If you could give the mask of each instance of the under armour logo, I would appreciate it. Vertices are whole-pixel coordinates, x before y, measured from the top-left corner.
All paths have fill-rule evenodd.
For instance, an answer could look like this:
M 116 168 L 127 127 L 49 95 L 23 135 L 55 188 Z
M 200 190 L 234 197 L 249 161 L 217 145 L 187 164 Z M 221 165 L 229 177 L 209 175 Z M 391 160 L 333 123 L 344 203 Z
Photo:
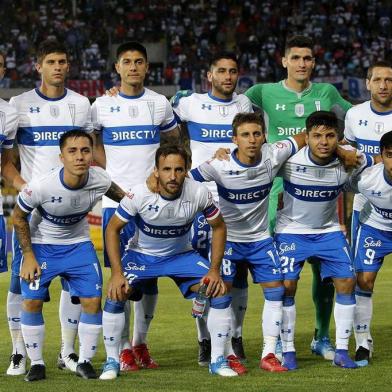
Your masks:
M 381 197 L 381 191 L 375 192 L 377 191 L 372 191 L 371 194 L 372 196 L 376 196 Z
M 120 106 L 116 106 L 118 107 L 110 107 L 110 111 L 111 113 L 116 112 L 120 112 Z
M 159 208 L 159 206 L 157 206 L 149 205 L 148 210 L 148 211 L 155 210 L 155 212 L 157 212 Z
M 290 329 L 286 329 L 288 330 L 281 329 L 281 333 L 287 333 L 288 334 L 292 332 L 292 330 Z
M 27 343 L 26 342 L 25 347 L 29 349 L 30 348 L 38 348 L 38 343 L 29 344 Z
M 280 326 L 281 322 L 280 324 L 280 321 L 275 321 L 275 325 L 278 326 Z
M 104 341 L 114 341 L 114 337 L 110 336 L 112 337 L 103 336 L 105 337 L 103 337 Z
M 99 290 L 103 287 L 101 285 L 97 284 L 96 285 L 96 290 Z
M 367 126 L 368 122 L 368 120 L 361 120 L 360 118 L 359 123 L 360 127 L 362 125 Z
M 201 109 L 205 110 L 204 109 L 212 110 L 212 105 L 210 105 L 203 104 L 201 105 Z
M 356 330 L 360 331 L 361 329 L 365 330 L 369 327 L 365 324 L 363 325 L 358 325 L 356 326 Z
M 67 322 L 71 324 L 76 324 L 74 325 L 78 324 L 78 320 L 76 319 L 72 319 L 68 318 L 67 321 Z
M 40 112 L 40 108 L 38 107 L 30 107 L 29 109 L 30 113 L 38 113 Z
M 296 169 L 297 172 L 301 172 L 305 173 L 306 171 L 306 167 L 303 167 L 297 166 Z
M 229 175 L 239 175 L 239 171 L 235 171 L 231 170 L 229 171 Z
M 217 336 L 217 337 L 221 338 L 224 337 L 228 337 L 229 335 L 229 333 L 225 334 L 218 333 Z
M 282 111 L 286 110 L 286 106 L 285 104 L 279 105 L 281 104 L 276 104 L 276 110 L 284 110 Z
M 274 267 L 272 270 L 273 274 L 280 274 L 281 273 L 281 269 L 279 268 L 275 269 Z
M 53 196 L 51 198 L 51 202 L 54 203 L 56 202 L 61 203 L 62 201 L 62 197 L 59 197 L 57 198 Z

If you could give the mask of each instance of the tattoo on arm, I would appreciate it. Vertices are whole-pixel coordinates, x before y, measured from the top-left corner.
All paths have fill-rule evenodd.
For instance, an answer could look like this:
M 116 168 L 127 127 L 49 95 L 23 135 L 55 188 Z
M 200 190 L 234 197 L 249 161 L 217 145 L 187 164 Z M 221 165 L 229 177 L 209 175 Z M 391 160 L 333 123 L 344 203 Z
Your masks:
M 27 214 L 23 211 L 22 211 L 17 204 L 14 209 L 13 216 L 14 227 L 18 237 L 19 243 L 23 253 L 25 253 L 32 250 L 31 241 L 31 237 L 29 224 L 27 220 Z
M 161 145 L 164 144 L 181 144 L 180 131 L 179 127 L 177 126 L 176 128 L 172 130 L 167 132 L 163 132 L 160 134 L 161 140 Z
M 113 182 L 112 182 L 110 187 L 106 193 L 105 192 L 105 196 L 109 197 L 111 199 L 116 202 L 120 202 L 123 197 L 125 196 L 125 192 L 116 184 Z

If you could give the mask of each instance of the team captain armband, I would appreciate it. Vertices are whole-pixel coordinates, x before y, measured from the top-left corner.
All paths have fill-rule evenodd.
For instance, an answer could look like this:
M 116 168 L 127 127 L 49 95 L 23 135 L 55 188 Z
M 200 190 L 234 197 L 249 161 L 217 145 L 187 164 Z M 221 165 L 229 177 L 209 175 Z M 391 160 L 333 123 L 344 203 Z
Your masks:
M 214 204 L 211 204 L 211 205 L 204 209 L 203 212 L 204 215 L 207 220 L 212 220 L 216 218 L 220 213 L 220 211 L 218 207 Z

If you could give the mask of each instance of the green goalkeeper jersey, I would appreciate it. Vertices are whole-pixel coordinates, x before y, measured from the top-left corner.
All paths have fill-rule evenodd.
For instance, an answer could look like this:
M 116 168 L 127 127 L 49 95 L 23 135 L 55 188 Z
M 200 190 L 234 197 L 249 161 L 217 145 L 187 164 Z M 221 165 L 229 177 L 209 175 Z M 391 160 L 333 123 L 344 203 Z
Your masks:
M 323 110 L 335 112 L 340 119 L 343 120 L 346 112 L 352 105 L 347 101 L 343 99 L 337 90 L 333 85 L 326 83 L 311 83 L 307 89 L 299 93 L 287 87 L 284 81 L 276 83 L 256 84 L 246 91 L 245 95 L 251 100 L 252 104 L 260 108 L 264 113 L 264 118 L 266 125 L 267 137 L 267 141 L 271 143 L 281 140 L 298 133 L 304 130 L 306 118 L 313 112 Z

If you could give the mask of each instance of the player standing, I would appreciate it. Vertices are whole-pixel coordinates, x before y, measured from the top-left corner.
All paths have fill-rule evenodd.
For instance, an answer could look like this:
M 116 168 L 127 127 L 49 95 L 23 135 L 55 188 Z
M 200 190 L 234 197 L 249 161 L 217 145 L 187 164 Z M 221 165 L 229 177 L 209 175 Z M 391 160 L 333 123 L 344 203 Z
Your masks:
M 23 309 L 21 315 L 21 325 L 27 353 L 31 361 L 31 367 L 25 378 L 26 381 L 37 381 L 46 378 L 46 370 L 42 353 L 45 328 L 42 312 L 43 302 L 48 296 L 48 289 L 51 282 L 57 275 L 67 279 L 71 295 L 79 297 L 82 308 L 78 329 L 80 346 L 79 358 L 76 370 L 77 375 L 84 378 L 96 378 L 96 374 L 90 362 L 96 351 L 102 323 L 101 301 L 102 283 L 102 275 L 99 262 L 89 236 L 89 226 L 87 220 L 87 214 L 104 194 L 119 201 L 125 193 L 112 182 L 108 174 L 102 168 L 90 168 L 93 155 L 93 138 L 82 130 L 74 130 L 62 135 L 59 142 L 61 151 L 60 158 L 64 166 L 56 169 L 43 176 L 36 177 L 27 184 L 19 194 L 13 217 L 15 229 L 23 256 L 20 274 L 23 299 Z M 31 213 L 30 223 L 28 218 Z
M 300 132 L 305 128 L 305 121 L 312 112 L 322 110 L 335 111 L 342 120 L 346 111 L 350 108 L 351 104 L 343 99 L 333 85 L 326 83 L 312 83 L 310 79 L 315 65 L 315 60 L 313 52 L 313 43 L 310 38 L 302 36 L 295 36 L 286 41 L 285 52 L 282 62 L 283 67 L 287 69 L 287 78 L 277 83 L 258 84 L 250 88 L 246 93 L 254 105 L 258 107 L 263 111 L 267 129 L 267 141 L 271 143 L 284 139 Z M 312 296 L 316 311 L 316 322 L 315 335 L 311 345 L 312 352 L 322 356 L 326 359 L 333 359 L 334 351 L 329 339 L 329 327 L 333 304 L 333 296 L 334 292 L 333 285 L 327 282 L 323 283 L 320 278 L 320 263 L 312 263 L 313 277 Z M 269 212 L 271 231 L 274 231 L 278 196 L 282 189 L 282 178 L 276 178 L 270 194 Z
M 148 63 L 146 47 L 137 42 L 128 42 L 118 46 L 116 60 L 116 70 L 122 80 L 118 94 L 111 96 L 106 95 L 98 98 L 92 106 L 93 125 L 98 134 L 97 143 L 96 160 L 100 166 L 104 167 L 116 183 L 124 189 L 129 189 L 135 185 L 144 181 L 153 168 L 154 154 L 160 143 L 168 139 L 177 140 L 179 135 L 176 121 L 170 104 L 164 96 L 144 87 L 144 80 L 148 71 Z M 127 317 L 122 339 L 121 370 L 137 370 L 139 366 L 146 368 L 155 368 L 158 364 L 150 357 L 147 345 L 147 333 L 156 308 L 158 290 L 156 279 L 145 285 L 142 300 L 134 303 L 135 313 L 132 346 L 129 337 L 129 303 L 127 303 Z M 103 197 L 103 232 L 105 233 L 108 222 L 119 204 Z M 134 223 L 130 222 L 124 229 L 121 236 L 122 253 L 128 241 L 134 234 Z M 105 265 L 109 267 L 109 261 L 105 248 Z
M 10 99 L 10 104 L 16 108 L 19 116 L 19 123 L 16 137 L 21 165 L 21 175 L 26 183 L 59 166 L 59 139 L 63 133 L 76 128 L 83 129 L 87 132 L 92 132 L 90 104 L 87 98 L 71 90 L 65 88 L 65 79 L 69 69 L 69 65 L 67 51 L 63 44 L 52 40 L 48 40 L 41 43 L 38 49 L 36 68 L 41 77 L 41 86 Z M 7 303 L 7 312 L 13 345 L 13 354 L 17 352 L 21 354 L 23 358 L 13 356 L 7 374 L 17 375 L 25 373 L 25 350 L 19 338 L 20 334 L 20 317 L 22 298 L 20 288 L 19 274 L 21 257 L 22 257 L 16 237 L 13 246 L 13 255 L 11 281 Z M 59 314 L 61 323 L 62 343 L 61 353 L 59 357 L 59 366 L 75 371 L 77 363 L 77 356 L 74 351 L 74 346 L 80 314 L 80 305 L 72 305 L 66 281 L 62 280 L 63 289 L 61 293 Z M 19 363 L 14 363 L 17 358 Z

